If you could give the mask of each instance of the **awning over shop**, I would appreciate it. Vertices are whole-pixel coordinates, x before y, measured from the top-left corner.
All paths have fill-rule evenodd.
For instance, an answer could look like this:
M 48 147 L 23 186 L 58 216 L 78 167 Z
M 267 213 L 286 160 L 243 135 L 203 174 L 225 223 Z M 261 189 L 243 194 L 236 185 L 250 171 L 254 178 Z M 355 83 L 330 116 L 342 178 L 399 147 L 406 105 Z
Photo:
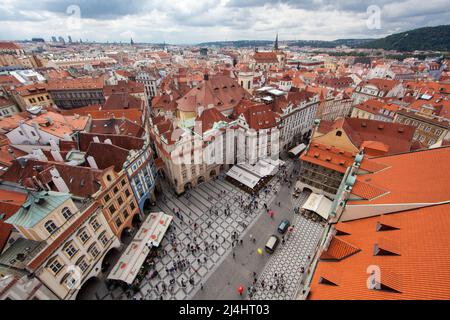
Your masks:
M 303 143 L 299 145 L 289 151 L 289 154 L 295 157 L 296 156 L 298 156 L 301 152 L 305 150 L 307 146 Z
M 243 169 L 238 166 L 234 166 L 227 172 L 227 176 L 228 176 L 237 181 L 252 189 L 257 185 L 261 178 Z
M 253 165 L 245 163 L 239 164 L 232 167 L 227 173 L 228 176 L 239 182 L 252 189 L 257 185 L 259 181 L 268 176 L 272 176 L 277 174 L 279 170 L 279 166 L 283 165 L 285 163 L 281 160 L 273 160 L 269 158 L 267 159 L 263 159 L 259 161 Z
M 130 244 L 122 255 L 118 263 L 114 267 L 108 277 L 108 279 L 116 280 L 120 280 L 131 285 L 140 270 L 152 247 L 157 247 L 159 246 L 173 219 L 173 217 L 165 214 L 162 211 L 157 213 L 151 213 L 145 221 Z
M 326 220 L 328 220 L 332 205 L 332 201 L 327 198 L 323 195 L 312 193 L 302 208 L 306 210 L 311 211 L 316 213 Z

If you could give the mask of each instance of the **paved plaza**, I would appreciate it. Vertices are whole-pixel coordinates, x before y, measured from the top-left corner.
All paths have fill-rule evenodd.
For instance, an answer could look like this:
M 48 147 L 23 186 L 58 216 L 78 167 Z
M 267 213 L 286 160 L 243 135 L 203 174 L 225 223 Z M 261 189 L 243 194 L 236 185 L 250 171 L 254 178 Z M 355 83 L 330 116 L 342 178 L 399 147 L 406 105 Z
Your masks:
M 319 223 L 308 219 L 300 215 L 296 215 L 293 221 L 295 227 L 293 232 L 290 236 L 286 236 L 287 241 L 284 245 L 280 245 L 272 257 L 259 278 L 256 287 L 256 291 L 251 299 L 258 300 L 287 300 L 296 299 L 297 291 L 300 286 L 303 275 L 302 271 L 306 270 L 311 258 L 313 257 L 318 244 L 323 235 L 324 227 Z M 304 194 L 298 199 L 304 203 L 307 199 L 308 194 Z M 264 289 L 260 284 L 264 282 Z M 279 282 L 277 283 L 277 277 Z
M 242 197 L 245 204 L 249 204 L 251 196 L 220 177 L 218 179 L 202 183 L 194 189 L 179 197 L 174 194 L 170 188 L 164 188 L 165 192 L 152 211 L 161 211 L 174 217 L 172 228 L 163 240 L 160 251 L 165 253 L 154 259 L 155 267 L 160 276 L 150 280 L 149 276 L 141 283 L 140 292 L 135 295 L 135 299 L 174 299 L 178 300 L 189 299 L 199 290 L 201 285 L 221 262 L 225 256 L 231 252 L 232 246 L 232 234 L 237 232 L 238 237 L 242 237 L 246 229 L 254 222 L 257 217 L 266 212 L 263 203 L 270 204 L 275 198 L 275 191 L 266 195 L 261 192 L 259 199 L 258 209 L 252 210 L 247 214 L 235 199 Z M 186 262 L 185 267 L 179 268 L 175 271 L 169 272 L 178 261 Z M 274 181 L 270 186 L 275 190 L 279 190 L 281 186 L 279 182 Z M 200 249 L 195 253 L 189 250 L 190 245 L 198 245 Z M 175 250 L 170 240 L 173 236 L 178 245 Z M 230 213 L 227 217 L 224 212 L 228 204 Z M 183 219 L 178 216 L 173 212 L 179 212 Z M 190 278 L 194 280 L 193 284 L 188 282 Z M 215 210 L 219 211 L 216 216 Z

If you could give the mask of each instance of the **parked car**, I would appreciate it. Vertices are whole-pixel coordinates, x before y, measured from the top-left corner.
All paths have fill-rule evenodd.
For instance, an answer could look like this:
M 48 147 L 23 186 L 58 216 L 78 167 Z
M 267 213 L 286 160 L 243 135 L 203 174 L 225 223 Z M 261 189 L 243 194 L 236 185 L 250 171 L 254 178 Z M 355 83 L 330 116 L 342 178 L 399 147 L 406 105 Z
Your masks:
M 278 237 L 276 235 L 272 235 L 268 240 L 265 246 L 266 251 L 271 254 L 275 251 L 280 241 Z
M 278 227 L 278 232 L 281 234 L 285 234 L 287 231 L 290 225 L 290 224 L 289 220 L 285 220 L 281 221 L 281 222 Z

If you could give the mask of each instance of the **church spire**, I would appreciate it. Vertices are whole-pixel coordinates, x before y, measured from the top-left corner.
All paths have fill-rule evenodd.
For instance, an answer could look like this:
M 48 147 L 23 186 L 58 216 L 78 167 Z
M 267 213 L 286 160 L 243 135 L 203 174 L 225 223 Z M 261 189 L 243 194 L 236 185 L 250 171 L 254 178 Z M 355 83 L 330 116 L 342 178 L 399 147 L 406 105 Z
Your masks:
M 277 33 L 274 46 L 274 50 L 277 51 L 279 50 L 278 41 L 278 33 Z

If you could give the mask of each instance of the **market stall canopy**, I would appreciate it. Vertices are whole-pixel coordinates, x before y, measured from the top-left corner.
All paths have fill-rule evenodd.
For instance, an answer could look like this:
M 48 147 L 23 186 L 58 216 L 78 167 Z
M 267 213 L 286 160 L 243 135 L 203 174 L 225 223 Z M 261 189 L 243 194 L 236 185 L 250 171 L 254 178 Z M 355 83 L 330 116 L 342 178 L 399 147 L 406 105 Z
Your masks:
M 241 163 L 234 166 L 227 172 L 227 175 L 237 181 L 252 189 L 257 185 L 259 181 L 268 176 L 272 176 L 277 174 L 279 170 L 279 166 L 283 165 L 285 163 L 280 159 L 275 160 L 268 158 L 259 160 L 256 164 L 252 165 L 247 163 Z
M 122 255 L 118 263 L 114 267 L 108 277 L 108 279 L 115 280 L 120 280 L 128 284 L 132 284 L 139 272 L 152 247 L 157 247 L 159 246 L 173 219 L 173 217 L 165 214 L 162 211 L 157 213 L 151 213 L 145 221 L 130 244 Z
M 326 220 L 328 220 L 329 214 L 331 210 L 332 205 L 332 201 L 327 198 L 323 195 L 312 193 L 302 208 L 306 210 L 311 211 L 316 213 Z
M 289 154 L 295 157 L 296 156 L 297 156 L 303 151 L 306 149 L 306 145 L 302 143 L 302 144 L 299 145 L 289 151 Z

